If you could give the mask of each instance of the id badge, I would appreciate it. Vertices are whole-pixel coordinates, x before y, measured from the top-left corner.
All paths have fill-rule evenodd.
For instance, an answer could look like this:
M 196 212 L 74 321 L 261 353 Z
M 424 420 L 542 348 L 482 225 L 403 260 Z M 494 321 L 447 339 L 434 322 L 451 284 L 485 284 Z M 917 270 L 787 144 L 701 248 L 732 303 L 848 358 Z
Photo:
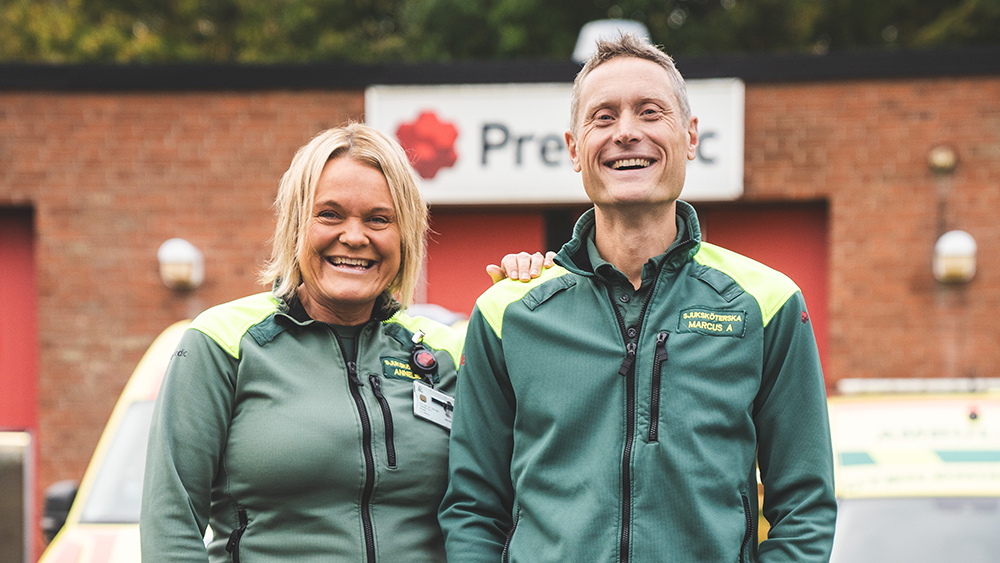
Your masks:
M 413 395 L 415 416 L 430 421 L 447 429 L 451 429 L 454 404 L 454 398 L 444 393 L 434 389 L 420 381 L 414 381 L 414 391 Z

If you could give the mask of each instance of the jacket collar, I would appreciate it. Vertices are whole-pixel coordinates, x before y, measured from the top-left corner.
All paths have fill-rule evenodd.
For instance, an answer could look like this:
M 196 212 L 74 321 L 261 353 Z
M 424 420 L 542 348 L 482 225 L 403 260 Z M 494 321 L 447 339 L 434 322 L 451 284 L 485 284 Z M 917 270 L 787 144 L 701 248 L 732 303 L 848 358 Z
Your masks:
M 286 298 L 275 295 L 279 302 L 275 315 L 283 317 L 300 326 L 305 326 L 317 322 L 309 316 L 301 302 L 296 295 Z M 401 309 L 400 303 L 387 291 L 377 297 L 374 304 L 371 316 L 367 322 L 384 322 Z M 275 281 L 274 288 L 278 285 L 279 281 Z
M 595 219 L 595 211 L 593 207 L 584 213 L 575 224 L 573 236 L 561 249 L 555 259 L 559 265 L 576 274 L 587 276 L 594 276 L 594 268 L 589 258 L 586 245 L 588 238 L 593 238 Z M 701 234 L 699 222 L 694 207 L 678 199 L 676 207 L 676 214 L 679 221 L 683 222 L 685 229 L 679 229 L 679 234 L 684 240 L 676 240 L 667 252 L 664 268 L 670 270 L 679 268 L 692 259 L 701 246 Z

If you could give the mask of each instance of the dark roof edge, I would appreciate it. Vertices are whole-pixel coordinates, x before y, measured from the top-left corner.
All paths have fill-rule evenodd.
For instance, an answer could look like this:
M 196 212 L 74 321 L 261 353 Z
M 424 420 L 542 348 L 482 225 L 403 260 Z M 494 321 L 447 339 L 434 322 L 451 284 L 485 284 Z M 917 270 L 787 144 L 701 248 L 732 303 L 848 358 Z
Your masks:
M 360 89 L 376 84 L 449 84 L 571 82 L 580 67 L 569 60 L 517 60 L 513 61 L 465 61 L 442 63 L 395 63 L 373 64 L 341 63 L 271 64 L 185 63 L 155 64 L 0 64 L 0 91 L 241 91 L 325 89 L 329 90 Z M 816 55 L 792 54 L 749 54 L 676 56 L 676 64 L 687 79 L 734 77 L 758 83 L 992 75 L 1000 75 L 1000 46 L 976 48 L 878 51 Z

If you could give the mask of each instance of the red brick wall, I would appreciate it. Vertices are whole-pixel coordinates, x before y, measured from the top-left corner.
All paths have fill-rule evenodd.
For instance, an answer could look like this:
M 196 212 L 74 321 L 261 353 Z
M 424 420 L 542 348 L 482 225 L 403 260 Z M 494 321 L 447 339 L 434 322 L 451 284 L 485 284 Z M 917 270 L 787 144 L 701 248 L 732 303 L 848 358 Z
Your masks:
M 191 316 L 209 306 L 261 290 L 254 280 L 256 270 L 269 252 L 268 240 L 273 231 L 271 204 L 279 180 L 295 150 L 319 130 L 363 117 L 363 95 L 359 92 L 155 94 L 0 93 L 0 205 L 29 204 L 35 208 L 39 351 L 39 490 L 60 479 L 80 479 L 116 399 L 142 354 L 158 333 L 174 321 Z M 205 254 L 206 281 L 203 287 L 186 295 L 170 291 L 159 281 L 156 254 L 159 245 L 170 237 L 183 237 Z
M 362 91 L 350 92 L 145 94 L 0 93 L 0 205 L 32 205 L 36 211 L 36 277 L 38 286 L 40 489 L 59 479 L 80 478 L 116 397 L 143 351 L 162 328 L 207 307 L 258 290 L 253 274 L 266 255 L 273 226 L 270 206 L 277 183 L 294 150 L 323 128 L 363 116 Z M 747 85 L 746 98 L 746 200 L 829 200 L 829 381 L 850 377 L 998 376 L 993 366 L 1000 364 L 1000 220 L 1000 77 L 984 78 Z M 973 283 L 960 287 L 938 287 L 930 275 L 931 251 L 939 233 L 938 198 L 942 196 L 944 225 L 969 231 L 979 243 L 979 271 Z M 206 285 L 190 294 L 175 294 L 159 283 L 155 254 L 159 245 L 171 236 L 189 239 L 206 255 Z M 954 145 L 961 161 L 953 176 L 936 177 L 926 168 L 926 152 L 939 142 Z
M 749 85 L 746 97 L 746 199 L 827 199 L 830 203 L 830 343 L 828 363 L 832 380 L 848 377 L 998 377 L 995 366 L 1000 364 L 1000 222 L 996 217 L 1000 204 L 1000 77 L 982 78 L 844 82 L 822 84 Z M 978 273 L 968 286 L 950 287 L 938 285 L 930 275 L 932 251 L 941 223 L 946 230 L 961 229 L 971 233 L 978 243 Z M 939 143 L 953 146 L 960 160 L 953 175 L 935 177 L 926 164 L 927 151 Z

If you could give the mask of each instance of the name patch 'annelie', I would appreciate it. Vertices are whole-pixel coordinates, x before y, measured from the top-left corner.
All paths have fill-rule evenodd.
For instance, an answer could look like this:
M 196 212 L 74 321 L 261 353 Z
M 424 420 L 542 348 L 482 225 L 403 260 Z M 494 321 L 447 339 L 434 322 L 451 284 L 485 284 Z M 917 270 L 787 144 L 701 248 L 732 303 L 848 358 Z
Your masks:
M 696 307 L 683 310 L 680 315 L 678 332 L 691 332 L 714 336 L 729 336 L 741 338 L 745 335 L 746 317 L 746 312 L 734 310 L 716 310 Z
M 388 378 L 407 380 L 418 380 L 422 378 L 413 372 L 407 360 L 390 357 L 381 357 L 383 368 L 383 375 Z

